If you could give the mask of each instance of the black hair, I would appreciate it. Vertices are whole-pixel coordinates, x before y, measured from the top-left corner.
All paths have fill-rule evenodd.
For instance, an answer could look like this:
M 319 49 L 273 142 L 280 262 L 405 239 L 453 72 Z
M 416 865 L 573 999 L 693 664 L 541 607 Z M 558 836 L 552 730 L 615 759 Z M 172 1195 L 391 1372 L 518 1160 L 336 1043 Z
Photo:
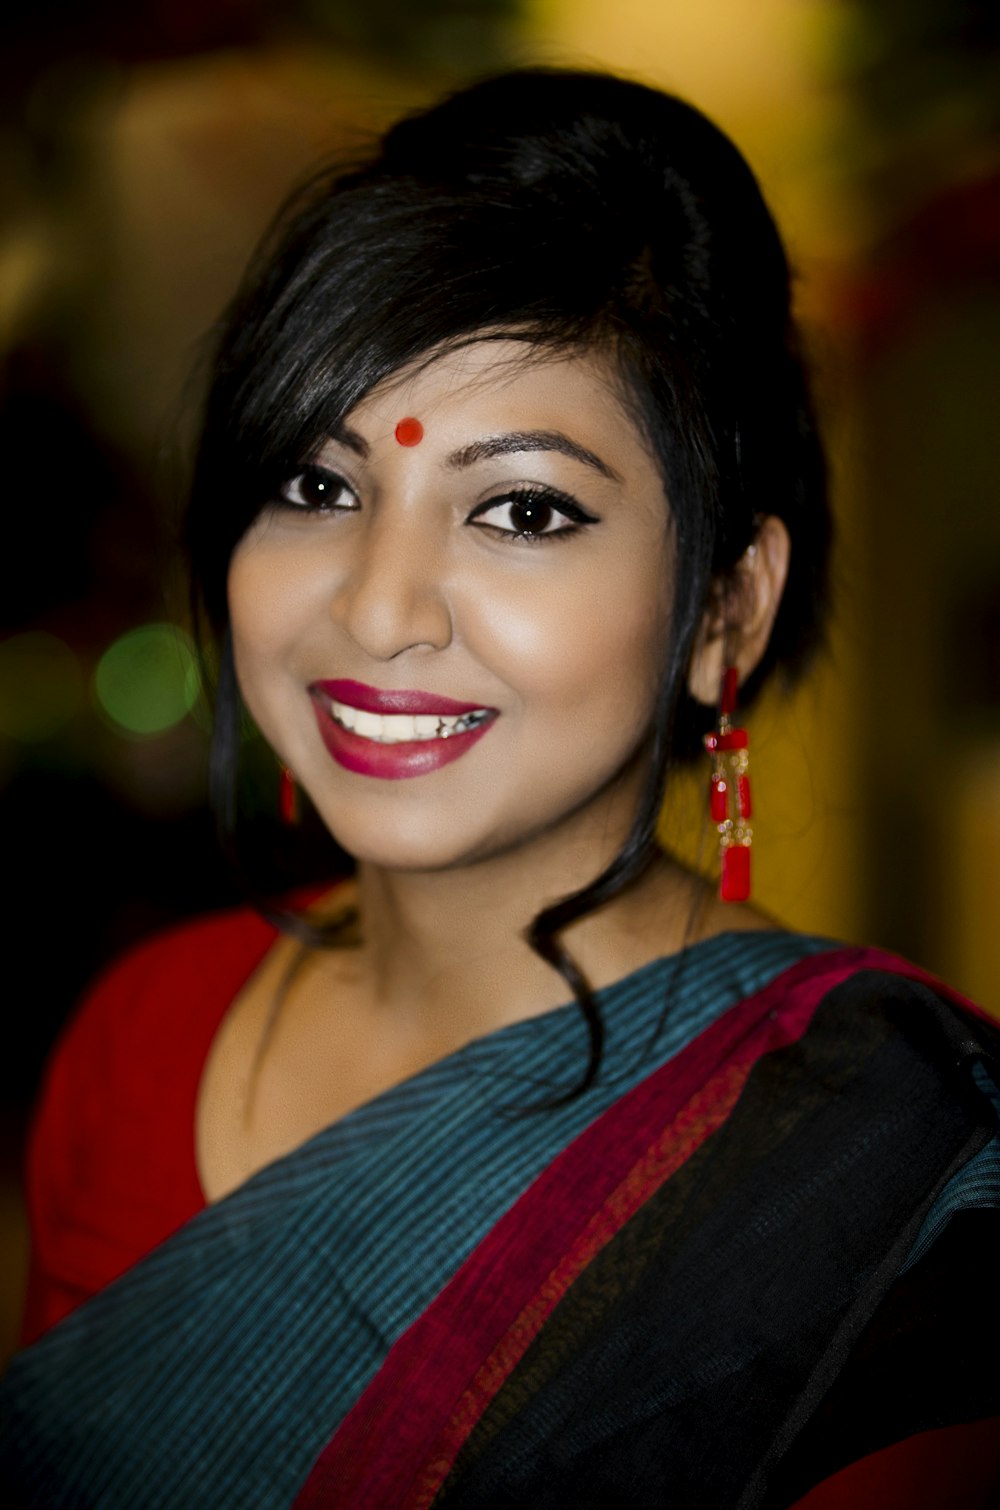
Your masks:
M 740 697 L 744 705 L 774 671 L 799 672 L 821 640 L 828 590 L 829 523 L 824 463 L 791 311 L 789 266 L 778 233 L 749 166 L 728 138 L 690 104 L 641 84 L 599 73 L 532 68 L 482 81 L 391 127 L 368 162 L 317 176 L 296 196 L 263 245 L 221 331 L 195 472 L 187 535 L 200 614 L 222 646 L 212 771 L 213 795 L 226 834 L 236 825 L 234 786 L 241 711 L 228 640 L 226 577 L 232 550 L 279 481 L 297 468 L 379 382 L 408 365 L 488 332 L 512 337 L 537 350 L 598 350 L 614 362 L 626 401 L 661 468 L 675 535 L 676 592 L 645 788 L 626 845 L 601 876 L 538 915 L 529 932 L 530 945 L 564 976 L 587 1017 L 592 1049 L 583 1089 L 597 1073 L 602 1039 L 601 1019 L 589 987 L 560 941 L 560 931 L 637 880 L 655 853 L 657 820 L 671 763 L 690 756 L 712 716 L 686 696 L 685 677 L 697 630 L 714 588 L 734 571 L 766 514 L 782 519 L 792 541 L 789 574 L 767 650 Z

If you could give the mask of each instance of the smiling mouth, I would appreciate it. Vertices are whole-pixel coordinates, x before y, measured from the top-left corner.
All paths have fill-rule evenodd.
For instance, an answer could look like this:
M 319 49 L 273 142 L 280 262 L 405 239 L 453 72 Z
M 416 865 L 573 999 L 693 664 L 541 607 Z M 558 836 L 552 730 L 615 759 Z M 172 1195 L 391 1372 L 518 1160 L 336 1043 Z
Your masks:
M 331 698 L 325 698 L 327 711 L 334 722 L 343 729 L 357 736 L 385 745 L 442 740 L 476 729 L 493 715 L 494 710 L 485 708 L 477 709 L 458 715 L 430 714 L 382 714 L 361 710 Z

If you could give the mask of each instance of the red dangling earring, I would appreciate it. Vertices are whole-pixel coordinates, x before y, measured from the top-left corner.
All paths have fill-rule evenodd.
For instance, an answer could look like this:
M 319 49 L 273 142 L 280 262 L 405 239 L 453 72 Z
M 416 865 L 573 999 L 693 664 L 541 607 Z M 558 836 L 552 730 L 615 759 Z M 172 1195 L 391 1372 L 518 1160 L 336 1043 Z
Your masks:
M 726 667 L 723 671 L 717 730 L 705 736 L 704 745 L 714 759 L 710 790 L 710 813 L 719 835 L 720 849 L 720 899 L 727 902 L 747 901 L 751 892 L 750 851 L 752 840 L 748 740 L 747 729 L 733 726 L 732 717 L 735 710 L 738 682 L 738 668 Z
M 300 814 L 299 795 L 294 773 L 282 763 L 280 769 L 278 803 L 280 818 L 283 824 L 291 826 L 297 824 Z

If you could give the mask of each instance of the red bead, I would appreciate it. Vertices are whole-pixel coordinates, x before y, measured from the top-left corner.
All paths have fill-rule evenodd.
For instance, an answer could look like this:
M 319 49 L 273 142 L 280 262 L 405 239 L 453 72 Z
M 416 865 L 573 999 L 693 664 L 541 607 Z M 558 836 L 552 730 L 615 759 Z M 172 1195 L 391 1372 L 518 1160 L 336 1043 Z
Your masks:
M 728 816 L 728 782 L 723 778 L 716 778 L 711 781 L 710 798 L 710 810 L 712 821 L 718 824 L 725 822 Z
M 750 846 L 743 844 L 731 844 L 723 850 L 721 858 L 720 897 L 725 902 L 742 902 L 748 900 L 750 893 Z
M 737 787 L 737 793 L 739 813 L 743 819 L 749 819 L 752 815 L 752 809 L 750 783 L 749 777 L 741 774 L 738 778 Z
M 406 417 L 399 422 L 395 429 L 395 438 L 400 445 L 406 447 L 416 446 L 422 440 L 424 433 L 423 427 L 420 421 L 413 417 Z
M 710 745 L 707 738 L 705 743 L 709 749 L 723 751 L 743 749 L 748 748 L 748 731 L 743 728 L 733 728 L 728 730 L 718 731 L 709 737 L 712 741 Z

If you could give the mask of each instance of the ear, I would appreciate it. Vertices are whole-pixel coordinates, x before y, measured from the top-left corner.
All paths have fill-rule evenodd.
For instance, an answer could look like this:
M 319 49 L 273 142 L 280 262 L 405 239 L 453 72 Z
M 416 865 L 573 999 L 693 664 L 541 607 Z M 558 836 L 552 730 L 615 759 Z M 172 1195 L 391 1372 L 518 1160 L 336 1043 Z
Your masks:
M 688 691 L 697 701 L 711 706 L 717 704 L 724 665 L 737 667 L 740 684 L 753 672 L 767 646 L 784 589 L 790 558 L 790 541 L 784 522 L 770 514 L 763 519 L 758 534 L 737 565 L 733 573 L 717 583 L 697 636 L 688 674 Z

